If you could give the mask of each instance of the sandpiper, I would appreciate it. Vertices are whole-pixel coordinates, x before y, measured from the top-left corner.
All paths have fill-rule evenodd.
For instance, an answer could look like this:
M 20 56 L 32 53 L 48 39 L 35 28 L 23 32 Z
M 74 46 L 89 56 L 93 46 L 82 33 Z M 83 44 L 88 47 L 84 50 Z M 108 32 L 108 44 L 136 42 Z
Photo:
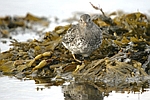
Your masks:
M 102 31 L 99 26 L 98 26 L 91 20 L 90 15 L 86 14 L 84 14 L 80 16 L 80 20 L 79 20 L 78 24 L 70 26 L 72 27 L 70 28 L 69 28 L 67 32 L 64 36 L 62 42 L 63 45 L 72 53 L 73 57 L 76 61 L 81 62 L 80 60 L 76 59 L 74 54 L 79 54 L 83 56 L 83 57 L 87 57 L 102 44 Z

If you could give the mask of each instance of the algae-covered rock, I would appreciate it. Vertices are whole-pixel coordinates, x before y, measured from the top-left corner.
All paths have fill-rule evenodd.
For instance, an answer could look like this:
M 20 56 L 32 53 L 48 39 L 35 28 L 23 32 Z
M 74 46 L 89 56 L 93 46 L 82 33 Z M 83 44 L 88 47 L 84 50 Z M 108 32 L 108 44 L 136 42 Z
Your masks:
M 70 24 L 63 26 L 56 26 L 54 30 L 49 32 L 43 32 L 44 34 L 43 38 L 39 40 L 36 39 L 25 42 L 20 42 L 15 39 L 11 41 L 11 46 L 14 46 L 10 50 L 0 53 L 0 71 L 4 74 L 8 73 L 14 75 L 19 78 L 31 78 L 31 80 L 34 76 L 36 81 L 40 83 L 44 82 L 44 78 L 55 78 L 60 80 L 54 84 L 61 84 L 65 81 L 62 79 L 71 80 L 74 76 L 75 81 L 80 80 L 95 82 L 103 82 L 105 83 L 114 82 L 118 84 L 122 82 L 131 82 L 131 77 L 133 81 L 137 81 L 139 76 L 140 81 L 142 77 L 146 77 L 150 71 L 149 61 L 150 51 L 150 31 L 149 33 L 150 25 L 149 20 L 146 15 L 139 12 L 127 14 L 123 13 L 122 15 L 116 15 L 116 17 L 112 19 L 111 17 L 106 15 L 101 9 L 95 8 L 102 12 L 102 15 L 95 16 L 92 20 L 102 29 L 103 33 L 103 40 L 102 44 L 98 49 L 93 52 L 89 58 L 84 58 L 80 55 L 76 55 L 78 59 L 82 60 L 82 63 L 79 63 L 74 60 L 71 53 L 62 45 L 61 41 L 63 36 L 66 32 L 71 26 Z M 4 20 L 5 23 L 0 22 L 0 27 L 5 26 L 10 27 L 6 30 L 2 30 L 3 35 L 9 35 L 10 29 L 14 29 L 18 27 L 28 28 L 32 29 L 33 28 L 24 22 L 29 22 L 33 26 L 37 23 L 48 27 L 48 21 L 44 18 L 40 18 L 30 14 L 27 14 L 27 16 L 23 18 L 21 17 L 16 20 L 18 22 L 13 22 L 13 24 L 9 24 L 10 21 L 15 21 L 8 18 L 3 18 L 0 20 Z M 72 78 L 67 79 L 68 75 L 68 72 Z

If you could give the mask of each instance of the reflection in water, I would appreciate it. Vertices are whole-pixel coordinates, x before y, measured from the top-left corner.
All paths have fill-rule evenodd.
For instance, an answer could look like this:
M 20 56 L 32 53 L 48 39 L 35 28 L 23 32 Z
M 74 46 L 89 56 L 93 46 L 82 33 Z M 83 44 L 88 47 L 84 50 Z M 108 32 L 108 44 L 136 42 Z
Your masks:
M 9 78 L 5 76 L 6 77 L 0 77 L 0 96 L 1 100 L 47 100 L 106 100 L 104 99 L 111 100 L 116 100 L 116 99 L 110 99 L 113 98 L 116 96 L 117 99 L 118 100 L 125 100 L 126 94 L 128 94 L 128 100 L 132 100 L 134 97 L 134 99 L 135 100 L 148 100 L 150 91 L 149 92 L 149 87 L 150 81 L 135 83 L 125 84 L 120 84 L 116 86 L 112 85 L 112 86 L 100 82 L 96 83 L 88 82 L 83 82 L 79 81 L 75 83 L 76 82 L 67 82 L 71 84 L 64 83 L 64 81 L 63 79 L 51 80 L 51 78 L 41 78 L 35 77 L 37 78 L 32 78 L 32 80 L 28 79 L 24 81 L 23 80 L 21 81 L 13 78 Z M 135 94 L 139 94 L 140 95 L 139 99 L 135 99 L 138 96 Z M 123 93 L 121 94 L 116 94 L 118 93 Z M 63 90 L 63 94 L 62 92 Z
M 103 98 L 102 91 L 101 93 L 98 89 L 91 85 L 87 83 L 70 83 L 69 85 L 65 85 L 62 87 L 63 93 L 64 91 L 65 100 L 103 100 Z
M 142 83 L 135 83 L 125 84 L 121 84 L 117 86 L 109 86 L 108 84 L 100 83 L 83 82 L 82 83 L 78 82 L 79 83 L 72 82 L 68 85 L 63 85 L 62 88 L 64 94 L 65 100 L 104 100 L 104 97 L 109 97 L 112 92 L 112 91 L 116 91 L 116 93 L 126 93 L 130 96 L 132 94 L 142 94 L 146 92 L 150 92 L 146 90 L 148 89 L 146 88 L 149 88 L 149 82 L 145 82 L 144 84 Z M 119 97 L 119 95 L 116 97 L 122 99 L 122 97 Z M 130 97 L 129 100 L 132 100 Z M 146 97 L 142 97 L 145 98 L 147 100 Z
M 88 80 L 90 81 L 79 80 L 73 81 L 75 80 L 71 78 L 69 81 L 69 79 L 67 80 L 62 78 L 56 77 L 58 78 L 42 77 L 35 77 L 31 76 L 33 77 L 28 78 L 35 81 L 35 85 L 36 84 L 39 86 L 35 89 L 37 89 L 37 91 L 45 91 L 45 89 L 50 89 L 54 87 L 55 86 L 61 86 L 63 93 L 63 97 L 64 95 L 65 100 L 103 100 L 110 98 L 114 98 L 114 96 L 111 94 L 116 95 L 117 98 L 122 99 L 123 97 L 116 94 L 119 93 L 123 95 L 123 96 L 127 95 L 124 93 L 126 93 L 130 96 L 134 96 L 132 97 L 135 98 L 134 95 L 135 97 L 137 93 L 141 95 L 142 99 L 146 100 L 150 100 L 148 99 L 146 99 L 149 95 L 146 94 L 150 93 L 149 89 L 150 85 L 150 81 L 149 80 L 145 81 L 131 82 L 132 83 L 123 82 L 119 84 L 117 84 L 114 82 L 107 83 L 99 82 L 95 82 Z M 133 98 L 129 97 L 128 100 L 133 100 L 131 99 Z M 148 96 L 143 96 L 143 94 L 145 94 Z M 115 91 L 116 93 L 113 92 Z M 64 99 L 60 99 L 63 100 L 64 100 Z M 114 100 L 116 99 L 112 99 Z M 40 87 L 41 86 L 43 87 Z

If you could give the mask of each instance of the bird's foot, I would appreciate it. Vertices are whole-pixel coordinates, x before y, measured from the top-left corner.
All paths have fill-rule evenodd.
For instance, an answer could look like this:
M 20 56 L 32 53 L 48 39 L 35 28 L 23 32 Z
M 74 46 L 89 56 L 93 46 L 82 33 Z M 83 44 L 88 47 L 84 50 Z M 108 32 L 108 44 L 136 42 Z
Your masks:
M 73 57 L 75 61 L 78 61 L 76 62 L 82 63 L 82 61 L 76 58 L 74 54 L 72 54 Z

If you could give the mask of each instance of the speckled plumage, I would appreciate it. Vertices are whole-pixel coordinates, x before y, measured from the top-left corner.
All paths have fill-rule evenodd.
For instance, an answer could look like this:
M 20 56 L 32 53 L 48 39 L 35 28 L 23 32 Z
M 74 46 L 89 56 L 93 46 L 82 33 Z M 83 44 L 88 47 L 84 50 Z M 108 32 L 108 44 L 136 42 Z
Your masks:
M 92 52 L 100 46 L 102 42 L 102 30 L 91 20 L 89 15 L 88 14 L 84 14 L 80 16 L 80 19 L 78 24 L 76 25 L 72 25 L 72 27 L 68 29 L 67 33 L 64 36 L 62 42 L 65 47 L 70 51 L 73 53 L 71 54 L 79 54 L 85 57 L 89 56 Z

